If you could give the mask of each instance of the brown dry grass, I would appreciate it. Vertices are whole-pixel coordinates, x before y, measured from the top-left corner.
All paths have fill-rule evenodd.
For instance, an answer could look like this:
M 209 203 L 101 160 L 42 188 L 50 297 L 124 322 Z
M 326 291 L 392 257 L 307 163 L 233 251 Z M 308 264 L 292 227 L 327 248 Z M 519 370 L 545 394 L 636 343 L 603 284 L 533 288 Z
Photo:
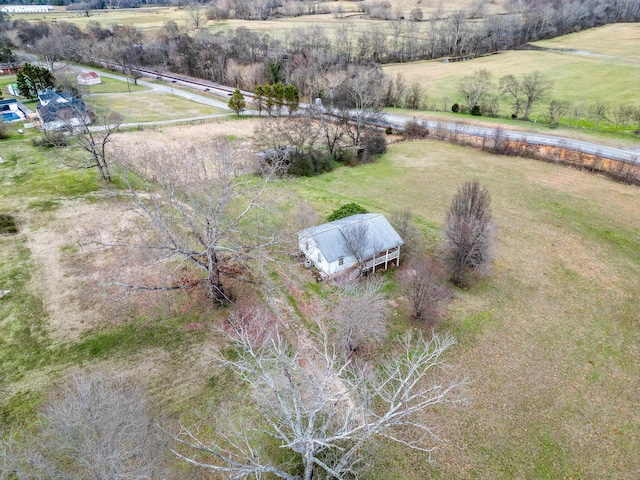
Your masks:
M 153 147 L 160 147 L 170 144 L 192 145 L 214 137 L 222 136 L 232 139 L 237 139 L 243 141 L 248 140 L 252 135 L 255 128 L 261 120 L 255 118 L 229 119 L 224 118 L 199 125 L 187 126 L 159 127 L 146 128 L 144 134 L 134 131 L 114 134 L 114 144 L 120 148 L 136 150 L 146 145 Z

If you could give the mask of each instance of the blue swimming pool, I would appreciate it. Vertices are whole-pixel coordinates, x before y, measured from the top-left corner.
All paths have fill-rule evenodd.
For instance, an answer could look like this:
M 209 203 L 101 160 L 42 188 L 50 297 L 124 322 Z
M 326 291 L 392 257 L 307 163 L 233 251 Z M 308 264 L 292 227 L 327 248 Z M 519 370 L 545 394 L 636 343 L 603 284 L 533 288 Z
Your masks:
M 5 122 L 9 122 L 17 120 L 20 120 L 20 118 L 16 113 L 12 112 L 5 112 L 7 113 L 2 113 L 2 121 Z

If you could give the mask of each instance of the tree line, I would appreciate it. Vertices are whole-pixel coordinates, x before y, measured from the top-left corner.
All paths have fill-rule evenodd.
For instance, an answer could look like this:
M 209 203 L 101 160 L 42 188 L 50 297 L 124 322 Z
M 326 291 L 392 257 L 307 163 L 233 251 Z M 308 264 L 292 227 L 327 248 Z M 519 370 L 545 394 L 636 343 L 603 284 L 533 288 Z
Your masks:
M 516 47 L 530 42 L 608 23 L 640 21 L 640 4 L 633 0 L 590 0 L 578 2 L 559 2 L 522 0 L 510 2 L 508 14 L 482 16 L 482 11 L 461 10 L 447 15 L 437 10 L 426 20 L 416 13 L 408 19 L 398 15 L 380 24 L 361 28 L 352 21 L 339 22 L 334 36 L 320 27 L 298 28 L 282 39 L 243 28 L 216 34 L 200 29 L 191 32 L 180 28 L 171 20 L 156 34 L 147 34 L 130 25 L 107 28 L 92 20 L 84 30 L 65 21 L 52 24 L 42 22 L 32 23 L 22 20 L 0 23 L 2 45 L 13 45 L 41 54 L 50 62 L 65 60 L 91 63 L 101 59 L 129 73 L 135 81 L 137 69 L 143 67 L 171 71 L 251 90 L 258 84 L 295 84 L 302 97 L 313 98 L 319 95 L 335 71 L 345 70 L 347 66 L 451 57 L 471 57 Z M 277 77 L 272 76 L 274 66 L 278 72 Z M 213 1 L 212 6 L 223 4 Z

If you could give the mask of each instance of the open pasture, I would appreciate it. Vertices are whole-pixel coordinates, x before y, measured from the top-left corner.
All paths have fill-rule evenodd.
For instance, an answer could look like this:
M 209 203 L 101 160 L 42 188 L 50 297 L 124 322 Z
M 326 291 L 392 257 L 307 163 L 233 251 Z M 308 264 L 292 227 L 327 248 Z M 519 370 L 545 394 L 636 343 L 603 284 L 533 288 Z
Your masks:
M 462 62 L 445 63 L 440 60 L 388 65 L 383 66 L 384 71 L 393 76 L 401 74 L 408 84 L 416 82 L 422 86 L 431 103 L 441 109 L 442 97 L 449 97 L 448 106 L 462 100 L 458 92 L 458 85 L 461 78 L 480 69 L 485 69 L 492 73 L 496 91 L 500 77 L 510 74 L 520 77 L 535 70 L 541 71 L 554 82 L 550 97 L 559 100 L 594 102 L 601 101 L 613 104 L 623 104 L 640 106 L 640 98 L 637 94 L 637 86 L 640 81 L 640 65 L 613 63 L 597 57 L 576 55 L 558 52 L 534 51 L 509 51 Z M 510 112 L 509 101 L 504 97 L 501 102 L 502 115 Z M 542 114 L 541 107 L 543 102 L 539 102 L 533 116 Z
M 379 162 L 355 168 L 341 168 L 316 178 L 288 179 L 276 183 L 282 198 L 296 193 L 325 215 L 343 203 L 355 201 L 370 210 L 387 213 L 410 208 L 433 251 L 451 199 L 462 180 L 477 178 L 490 189 L 498 231 L 499 255 L 493 274 L 468 291 L 456 290 L 448 316 L 437 328 L 452 331 L 460 342 L 450 353 L 451 375 L 466 378 L 466 404 L 424 412 L 444 440 L 431 467 L 426 456 L 389 444 L 371 479 L 462 478 L 633 478 L 640 467 L 640 423 L 637 393 L 640 383 L 640 189 L 567 168 L 524 159 L 498 156 L 433 141 L 396 143 Z M 31 425 L 44 393 L 72 368 L 101 366 L 143 380 L 155 402 L 180 418 L 228 393 L 206 382 L 213 375 L 201 352 L 216 338 L 209 329 L 191 330 L 189 325 L 218 318 L 218 313 L 199 309 L 198 300 L 185 293 L 167 303 L 163 298 L 143 304 L 125 301 L 121 291 L 98 287 L 108 263 L 119 263 L 107 253 L 78 247 L 78 229 L 99 222 L 106 232 L 122 225 L 121 207 L 112 201 L 118 187 L 104 187 L 97 182 L 94 171 L 68 169 L 61 160 L 73 150 L 36 149 L 12 127 L 10 139 L 0 141 L 2 150 L 0 211 L 14 214 L 19 222 L 18 236 L 0 236 L 0 286 L 12 292 L 0 300 L 0 410 L 5 426 Z M 197 126 L 166 128 L 149 133 L 129 132 L 114 136 L 116 145 L 144 139 L 185 143 L 219 134 L 242 141 L 258 119 L 243 119 Z M 393 322 L 394 333 L 408 328 L 400 307 Z M 402 306 L 399 290 L 391 289 L 394 299 Z M 316 292 L 317 286 L 301 284 L 298 288 Z M 122 95 L 130 99 L 147 94 Z M 308 278 L 301 266 L 300 278 Z
M 467 378 L 467 404 L 459 408 L 446 408 L 428 413 L 445 441 L 436 455 L 435 475 L 423 456 L 392 447 L 384 453 L 391 458 L 373 478 L 594 478 L 633 478 L 640 467 L 640 422 L 637 393 L 640 382 L 640 226 L 640 190 L 582 172 L 525 159 L 496 156 L 434 142 L 415 142 L 393 145 L 384 159 L 374 164 L 351 169 L 343 168 L 317 178 L 295 180 L 296 190 L 325 214 L 341 204 L 354 201 L 373 211 L 389 212 L 409 207 L 434 248 L 450 201 L 461 181 L 476 178 L 491 191 L 499 241 L 499 257 L 492 276 L 468 291 L 456 290 L 449 316 L 438 328 L 453 331 L 460 343 L 448 359 L 456 367 L 453 374 Z
M 159 30 L 167 21 L 175 21 L 181 27 L 187 27 L 187 16 L 185 11 L 176 7 L 152 7 L 132 9 L 117 9 L 91 10 L 88 17 L 83 11 L 66 10 L 62 7 L 57 7 L 50 13 L 16 14 L 10 14 L 9 19 L 24 19 L 32 22 L 39 21 L 51 22 L 62 21 L 73 23 L 82 28 L 86 27 L 89 22 L 98 22 L 105 27 L 110 27 L 115 24 L 120 25 L 132 24 L 144 31 L 151 32 Z
M 607 55 L 620 57 L 620 61 L 625 62 L 640 64 L 640 24 L 634 23 L 620 23 L 587 30 L 544 41 L 534 42 L 535 45 L 547 48 L 570 49 L 589 52 L 600 55 Z
M 24 14 L 11 14 L 9 19 L 22 19 L 30 21 L 45 21 L 49 22 L 64 21 L 72 23 L 84 28 L 89 22 L 96 21 L 105 26 L 132 24 L 146 32 L 155 32 L 161 29 L 166 22 L 173 21 L 181 28 L 188 31 L 194 30 L 186 9 L 178 7 L 150 7 L 122 9 L 91 10 L 88 17 L 84 11 L 67 10 L 63 7 L 56 7 L 53 11 L 45 14 L 40 13 Z M 250 30 L 267 31 L 275 36 L 283 37 L 293 29 L 309 27 L 320 27 L 333 30 L 346 20 L 353 28 L 367 28 L 382 22 L 365 18 L 356 1 L 322 2 L 316 6 L 320 9 L 327 9 L 333 13 L 314 15 L 307 15 L 255 21 L 232 19 L 219 22 L 206 20 L 201 28 L 214 32 L 242 26 Z M 432 14 L 437 12 L 441 19 L 460 9 L 470 9 L 475 0 L 456 0 L 444 2 L 437 0 L 389 0 L 393 13 L 409 18 L 411 11 L 417 7 L 421 9 L 426 21 Z M 504 5 L 498 2 L 485 4 L 484 14 L 504 13 Z M 340 7 L 343 13 L 339 15 L 334 13 Z
M 557 51 L 533 51 L 529 50 L 509 51 L 461 62 L 446 63 L 441 60 L 425 61 L 402 64 L 391 64 L 383 66 L 384 71 L 393 76 L 401 74 L 408 84 L 417 82 L 424 88 L 429 104 L 441 111 L 444 97 L 449 108 L 454 103 L 462 100 L 458 92 L 458 85 L 461 78 L 480 69 L 485 69 L 492 73 L 496 91 L 500 77 L 510 74 L 520 77 L 535 70 L 541 71 L 553 81 L 553 87 L 549 97 L 558 100 L 593 103 L 600 101 L 615 105 L 622 104 L 640 106 L 640 98 L 636 88 L 640 81 L 640 44 L 637 40 L 640 35 L 640 26 L 636 24 L 613 24 L 537 43 L 540 47 L 557 48 L 568 48 L 599 54 L 589 55 Z M 502 115 L 512 111 L 509 99 L 503 97 L 500 102 Z M 544 101 L 533 107 L 533 119 L 544 114 Z

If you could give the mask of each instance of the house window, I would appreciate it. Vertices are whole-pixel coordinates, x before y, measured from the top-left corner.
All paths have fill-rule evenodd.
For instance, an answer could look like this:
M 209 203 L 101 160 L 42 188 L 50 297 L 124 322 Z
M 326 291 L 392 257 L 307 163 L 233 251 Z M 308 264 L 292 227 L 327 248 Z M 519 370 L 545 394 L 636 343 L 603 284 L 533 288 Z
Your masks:
M 343 265 L 344 261 L 344 257 L 339 257 L 338 263 L 341 267 Z
M 305 251 L 308 251 L 309 249 L 309 243 L 307 240 L 305 243 Z
M 319 262 L 323 261 L 321 259 L 321 255 L 322 254 L 318 253 L 318 262 Z

